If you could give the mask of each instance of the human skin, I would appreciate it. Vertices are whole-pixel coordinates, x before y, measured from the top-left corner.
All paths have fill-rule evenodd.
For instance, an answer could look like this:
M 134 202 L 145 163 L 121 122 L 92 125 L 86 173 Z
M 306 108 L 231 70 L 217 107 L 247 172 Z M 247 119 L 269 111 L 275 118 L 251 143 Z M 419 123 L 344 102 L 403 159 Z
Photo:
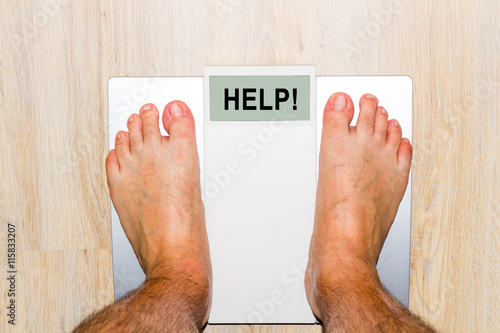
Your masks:
M 79 325 L 75 332 L 111 331 L 130 332 L 146 331 L 151 332 L 199 332 L 207 321 L 211 303 L 211 292 L 212 278 L 209 248 L 200 189 L 200 175 L 193 116 L 188 106 L 180 101 L 173 101 L 166 106 L 162 118 L 163 125 L 169 136 L 162 136 L 159 127 L 159 113 L 155 105 L 147 104 L 142 107 L 139 114 L 133 114 L 127 122 L 128 132 L 122 130 L 117 134 L 114 150 L 110 151 L 106 161 L 106 169 L 111 198 L 125 232 L 146 275 L 145 283 L 134 292 L 96 314 Z
M 325 332 L 433 332 L 430 328 L 408 311 L 383 289 L 376 268 L 377 260 L 407 186 L 411 163 L 412 149 L 410 141 L 402 137 L 401 128 L 396 120 L 389 120 L 387 111 L 379 105 L 376 97 L 369 94 L 362 95 L 359 103 L 360 113 L 355 126 L 350 126 L 354 112 L 354 105 L 349 95 L 342 93 L 333 94 L 325 105 L 319 164 L 318 184 L 314 227 L 305 279 L 307 297 L 314 313 L 321 321 Z
M 212 278 L 208 244 L 200 186 L 200 175 L 193 116 L 187 105 L 178 100 L 167 104 L 163 113 L 162 122 L 169 136 L 161 136 L 158 124 L 160 114 L 154 105 L 147 104 L 141 108 L 140 113 L 131 116 L 127 124 L 129 132 L 120 131 L 106 161 L 106 168 L 111 197 L 125 232 L 146 275 L 145 283 L 137 290 L 85 320 L 76 328 L 74 332 L 197 332 L 202 330 L 207 321 L 210 309 Z M 407 185 L 411 161 L 412 149 L 408 139 L 402 139 L 401 129 L 396 120 L 389 121 L 387 111 L 379 106 L 376 97 L 365 94 L 360 101 L 360 115 L 355 127 L 349 127 L 355 109 L 351 97 L 338 92 L 330 98 L 325 108 L 320 156 L 315 222 L 305 280 L 307 297 L 314 313 L 321 321 L 325 332 L 433 332 L 430 328 L 409 312 L 385 291 L 380 282 L 376 269 L 376 262 Z

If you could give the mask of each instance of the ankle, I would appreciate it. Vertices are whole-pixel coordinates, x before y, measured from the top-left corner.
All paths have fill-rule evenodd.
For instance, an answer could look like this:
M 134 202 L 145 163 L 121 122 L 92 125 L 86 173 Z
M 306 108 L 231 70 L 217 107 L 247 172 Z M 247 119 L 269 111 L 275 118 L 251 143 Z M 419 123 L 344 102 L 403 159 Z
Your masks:
M 181 308 L 183 307 L 188 315 L 192 317 L 198 328 L 200 328 L 207 322 L 212 296 L 211 292 L 212 288 L 212 278 L 210 264 L 208 266 L 193 258 L 186 257 L 162 262 L 154 267 L 146 276 L 145 285 L 156 286 L 154 290 L 163 290 L 166 295 L 177 303 Z
M 157 279 L 170 279 L 183 278 L 189 280 L 191 279 L 196 280 L 205 280 L 211 276 L 211 266 L 201 261 L 195 256 L 191 256 L 185 253 L 177 256 L 172 254 L 169 258 L 158 259 L 151 267 L 152 267 L 146 274 L 146 281 Z
M 351 311 L 363 313 L 365 308 L 374 306 L 376 307 L 381 306 L 385 302 L 381 296 L 384 291 L 377 273 L 376 268 L 362 261 L 358 262 L 349 261 L 351 262 L 336 263 L 322 269 L 315 277 L 314 285 L 316 301 L 319 308 L 319 314 L 322 322 L 325 327 L 329 326 L 329 322 L 338 322 L 337 314 L 344 317 Z
M 351 283 L 353 284 L 360 283 L 364 284 L 368 282 L 380 282 L 375 264 L 361 256 L 356 256 L 352 255 L 350 256 L 345 256 L 343 259 L 331 260 L 322 264 L 318 271 L 317 278 L 318 276 L 318 282 L 323 284 L 336 286 L 337 285 L 343 285 L 346 283 Z
M 370 288 L 375 290 L 382 287 L 375 265 L 359 257 L 348 257 L 350 258 L 334 259 L 324 263 L 316 263 L 316 269 L 312 270 L 311 277 L 316 296 L 320 305 L 322 304 L 329 308 L 329 302 L 337 302 L 336 299 L 344 297 L 348 294 L 356 293 L 362 289 Z

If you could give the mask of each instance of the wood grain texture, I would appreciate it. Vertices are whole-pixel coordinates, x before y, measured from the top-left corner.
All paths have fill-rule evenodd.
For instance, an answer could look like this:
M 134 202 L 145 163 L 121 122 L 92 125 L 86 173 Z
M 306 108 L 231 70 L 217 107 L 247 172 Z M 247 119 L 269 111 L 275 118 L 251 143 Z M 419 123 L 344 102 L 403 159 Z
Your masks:
M 113 76 L 155 75 L 160 76 L 202 76 L 204 65 L 223 64 L 301 64 L 316 65 L 317 75 L 369 75 L 402 74 L 412 76 L 414 87 L 414 137 L 411 279 L 410 308 L 440 330 L 448 332 L 500 332 L 499 204 L 500 186 L 499 129 L 498 104 L 500 84 L 499 54 L 500 4 L 495 0 L 475 2 L 462 0 L 418 1 L 300 1 L 296 0 L 250 1 L 235 0 L 195 1 L 71 1 L 67 0 L 25 1 L 0 0 L 0 112 L 5 120 L 0 123 L 0 190 L 1 250 L 6 250 L 6 222 L 17 224 L 18 285 L 18 325 L 14 328 L 7 324 L 5 314 L 7 280 L 0 281 L 1 303 L 0 332 L 66 332 L 87 315 L 113 301 L 110 217 L 104 162 L 107 151 L 107 80 Z M 320 332 L 318 326 L 210 326 L 206 332 Z

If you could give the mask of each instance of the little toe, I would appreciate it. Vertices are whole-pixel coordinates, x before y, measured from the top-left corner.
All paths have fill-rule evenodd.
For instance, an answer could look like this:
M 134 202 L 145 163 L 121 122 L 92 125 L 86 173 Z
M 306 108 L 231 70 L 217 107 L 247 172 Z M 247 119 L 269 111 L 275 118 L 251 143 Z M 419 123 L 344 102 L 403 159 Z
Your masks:
M 398 149 L 399 146 L 401 142 L 402 136 L 402 132 L 401 127 L 397 120 L 393 119 L 388 122 L 388 126 L 387 143 L 393 148 Z
M 162 119 L 164 127 L 168 134 L 169 138 L 178 139 L 176 138 L 189 140 L 192 142 L 196 142 L 195 133 L 195 129 L 194 118 L 190 109 L 184 102 L 176 100 L 169 103 L 166 106 L 163 113 Z
M 382 106 L 378 106 L 376 112 L 375 117 L 374 132 L 374 136 L 378 139 L 383 140 L 381 141 L 385 142 L 387 138 L 388 120 L 388 114 L 386 110 Z
M 377 110 L 378 100 L 374 95 L 368 94 L 364 94 L 360 99 L 359 105 L 360 107 L 360 111 L 356 126 L 356 133 L 367 134 L 372 135 L 374 130 L 375 115 Z
M 412 156 L 412 146 L 410 142 L 407 138 L 403 138 L 401 141 L 398 151 L 398 162 L 403 171 L 408 172 L 410 168 L 411 164 Z
M 124 159 L 130 156 L 131 152 L 130 147 L 130 140 L 129 133 L 125 131 L 119 131 L 116 136 L 115 143 L 115 152 L 117 157 L 119 161 Z
M 119 172 L 120 167 L 119 162 L 114 149 L 111 149 L 106 159 L 106 170 L 108 182 L 114 178 Z
M 354 112 L 354 108 L 352 100 L 349 95 L 339 92 L 332 95 L 327 102 L 324 109 L 323 118 L 322 141 L 326 143 L 333 141 L 331 140 L 337 141 L 346 136 L 349 132 L 349 126 L 352 120 Z
M 151 143 L 159 143 L 161 139 L 161 135 L 159 127 L 159 113 L 155 105 L 149 103 L 145 105 L 140 109 L 140 114 L 142 125 L 142 129 L 144 140 L 144 142 Z

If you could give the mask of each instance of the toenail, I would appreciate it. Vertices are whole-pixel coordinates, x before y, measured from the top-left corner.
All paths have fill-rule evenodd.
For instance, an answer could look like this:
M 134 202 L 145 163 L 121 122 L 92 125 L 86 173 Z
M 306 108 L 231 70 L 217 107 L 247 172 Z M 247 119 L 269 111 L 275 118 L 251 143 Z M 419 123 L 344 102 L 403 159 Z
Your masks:
M 333 100 L 333 110 L 336 111 L 340 111 L 345 109 L 346 107 L 347 101 L 345 97 L 341 93 L 340 95 L 336 95 Z
M 134 116 L 133 115 L 129 117 L 128 122 L 131 123 L 134 121 Z
M 399 123 L 395 120 L 394 122 L 394 126 L 397 127 L 399 127 Z
M 384 115 L 386 115 L 387 117 L 388 113 L 387 112 L 383 107 L 380 112 Z
M 181 117 L 183 114 L 183 110 L 182 106 L 178 103 L 173 103 L 170 108 L 170 115 L 173 117 Z
M 116 136 L 116 139 L 119 139 L 121 135 L 120 135 L 119 131 Z
M 370 99 L 377 100 L 377 99 L 374 95 L 370 94 L 366 94 L 365 97 Z
M 147 104 L 143 106 L 142 109 L 144 111 L 151 110 L 152 108 L 150 104 Z
M 409 144 L 411 144 L 409 139 L 406 138 L 405 141 Z

